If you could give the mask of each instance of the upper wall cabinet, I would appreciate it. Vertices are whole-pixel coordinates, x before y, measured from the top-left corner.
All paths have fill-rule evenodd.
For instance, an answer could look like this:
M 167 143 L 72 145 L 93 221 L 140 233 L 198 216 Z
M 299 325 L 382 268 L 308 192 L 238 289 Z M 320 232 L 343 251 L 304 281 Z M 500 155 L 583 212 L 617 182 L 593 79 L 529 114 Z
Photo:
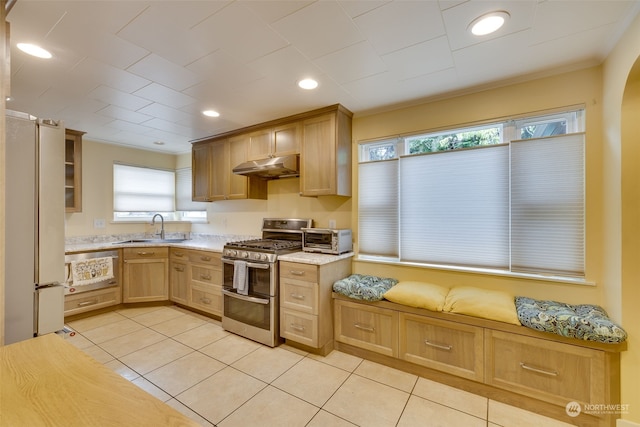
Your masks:
M 351 128 L 352 112 L 338 104 L 331 106 L 240 129 L 193 143 L 192 150 L 193 201 L 209 201 L 246 198 L 267 199 L 267 182 L 261 178 L 247 177 L 232 174 L 232 169 L 243 162 L 294 154 L 300 154 L 300 194 L 304 196 L 317 196 L 330 195 L 351 196 Z
M 70 129 L 66 129 L 65 138 L 65 208 L 66 212 L 82 212 L 82 137 L 86 132 L 77 131 Z
M 258 160 L 273 157 L 295 154 L 299 154 L 299 149 L 301 134 L 301 125 L 298 121 L 271 128 L 264 129 L 253 132 L 249 134 L 249 151 L 248 160 Z
M 317 196 L 328 195 L 351 196 L 351 125 L 352 113 L 339 105 L 331 111 L 321 115 L 304 120 L 302 124 L 302 135 L 300 174 L 300 188 L 302 196 Z
M 248 137 L 240 135 L 232 138 L 198 142 L 192 146 L 192 180 L 193 190 L 192 197 L 194 201 L 202 201 L 206 202 L 222 200 L 243 199 L 267 199 L 267 185 L 266 181 L 255 179 L 233 174 L 232 170 L 234 166 L 247 160 Z

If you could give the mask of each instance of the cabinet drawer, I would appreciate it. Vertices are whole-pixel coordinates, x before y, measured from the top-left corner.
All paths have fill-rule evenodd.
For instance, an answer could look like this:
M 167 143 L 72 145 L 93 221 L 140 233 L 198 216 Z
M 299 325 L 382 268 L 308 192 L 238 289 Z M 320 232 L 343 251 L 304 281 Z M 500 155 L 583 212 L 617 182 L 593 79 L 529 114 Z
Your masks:
M 497 387 L 524 394 L 546 401 L 564 406 L 568 401 L 576 401 L 582 404 L 608 402 L 604 394 L 606 373 L 605 352 L 498 331 L 486 330 L 485 335 L 486 365 L 485 382 Z
M 207 266 L 220 268 L 222 264 L 221 263 L 221 256 L 220 254 L 202 251 L 189 251 L 188 253 L 189 261 L 192 263 L 202 264 L 206 264 Z
M 204 267 L 197 265 L 191 265 L 191 278 L 192 280 L 208 284 L 217 285 L 221 285 L 220 270 L 216 270 L 209 268 Z
M 64 305 L 64 315 L 67 316 L 90 311 L 119 304 L 121 301 L 121 287 L 116 287 L 78 294 L 65 296 Z
M 280 335 L 284 338 L 288 339 L 313 347 L 318 347 L 318 317 L 314 315 L 295 311 L 284 308 L 285 309 L 281 309 L 280 320 Z
M 185 261 L 185 262 L 189 260 L 189 251 L 184 249 L 171 247 L 173 248 L 170 248 L 170 258 L 173 260 Z
M 280 284 L 280 299 L 281 307 L 292 309 L 311 314 L 318 315 L 318 292 L 319 288 L 318 284 L 288 278 L 284 278 Z
M 407 361 L 462 377 L 481 382 L 483 378 L 483 328 L 455 323 L 400 312 L 399 317 L 400 326 L 399 357 Z
M 160 258 L 168 258 L 169 254 L 169 251 L 167 247 L 139 247 L 135 248 L 123 248 L 123 255 L 125 260 L 130 259 L 137 259 Z
M 190 298 L 192 307 L 220 316 L 222 315 L 223 305 L 223 299 L 220 287 L 196 287 L 192 286 Z
M 398 313 L 395 311 L 338 300 L 335 300 L 335 314 L 336 318 L 335 331 L 335 339 L 338 341 L 390 356 L 397 357 L 398 353 Z
M 288 278 L 310 282 L 315 283 L 318 281 L 317 266 L 311 264 L 295 263 L 283 261 L 280 264 L 280 278 Z

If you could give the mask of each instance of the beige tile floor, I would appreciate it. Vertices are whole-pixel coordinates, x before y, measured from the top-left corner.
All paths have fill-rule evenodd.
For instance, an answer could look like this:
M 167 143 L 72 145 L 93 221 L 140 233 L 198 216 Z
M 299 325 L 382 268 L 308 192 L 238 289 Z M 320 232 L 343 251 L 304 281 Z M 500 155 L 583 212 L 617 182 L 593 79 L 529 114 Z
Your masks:
M 67 339 L 77 347 L 156 397 L 205 426 L 233 427 L 262 426 L 311 427 L 344 426 L 415 426 L 516 427 L 568 426 L 563 423 L 347 354 L 335 350 L 325 357 L 306 353 L 285 345 L 270 348 L 224 331 L 219 322 L 176 307 L 165 306 L 124 309 L 71 322 L 66 325 L 76 333 L 67 335 Z

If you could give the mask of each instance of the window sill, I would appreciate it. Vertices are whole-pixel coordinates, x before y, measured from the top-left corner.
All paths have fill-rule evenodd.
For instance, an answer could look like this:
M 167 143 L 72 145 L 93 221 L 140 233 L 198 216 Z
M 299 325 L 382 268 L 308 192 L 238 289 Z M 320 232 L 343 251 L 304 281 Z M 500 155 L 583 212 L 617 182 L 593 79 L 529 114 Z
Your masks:
M 586 286 L 595 286 L 596 282 L 588 281 L 584 278 L 551 275 L 530 273 L 523 273 L 484 268 L 431 264 L 401 261 L 396 259 L 362 255 L 356 255 L 355 261 L 411 267 L 448 271 L 488 275 L 532 280 Z

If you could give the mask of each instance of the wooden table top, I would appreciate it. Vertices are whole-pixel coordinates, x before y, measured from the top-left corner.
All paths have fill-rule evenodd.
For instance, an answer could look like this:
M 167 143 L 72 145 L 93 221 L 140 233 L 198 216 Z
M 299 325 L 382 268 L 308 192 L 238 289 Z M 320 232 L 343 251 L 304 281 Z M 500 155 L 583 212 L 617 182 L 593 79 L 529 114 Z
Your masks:
M 197 423 L 138 387 L 95 360 L 56 334 L 49 334 L 32 339 L 0 347 L 0 426 L 63 426 L 67 427 L 112 426 L 200 426 Z

